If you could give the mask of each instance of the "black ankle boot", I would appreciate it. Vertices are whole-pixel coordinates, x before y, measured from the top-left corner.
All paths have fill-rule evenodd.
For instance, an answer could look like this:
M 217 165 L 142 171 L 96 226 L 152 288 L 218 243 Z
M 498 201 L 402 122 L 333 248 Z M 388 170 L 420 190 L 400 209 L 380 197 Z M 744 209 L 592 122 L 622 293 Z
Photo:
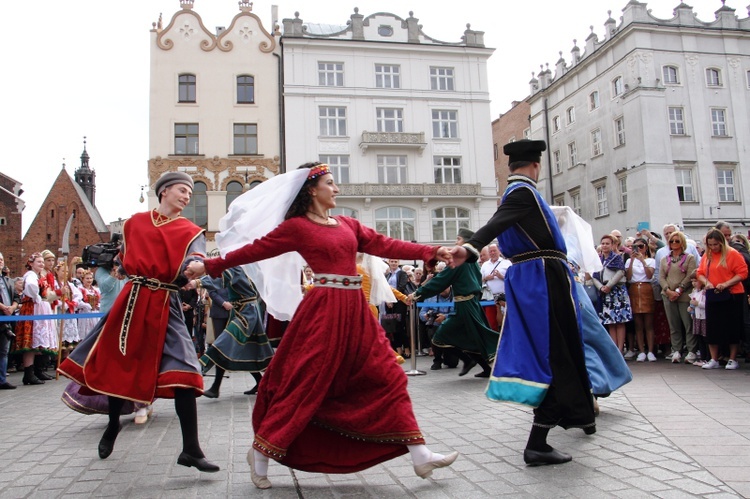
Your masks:
M 43 356 L 36 356 L 34 359 L 34 363 L 33 367 L 35 376 L 40 380 L 45 381 L 55 379 L 45 373 L 44 368 L 46 360 Z
M 34 373 L 34 366 L 29 366 L 24 368 L 24 375 L 22 381 L 24 385 L 39 385 L 44 384 L 44 381 L 37 378 Z

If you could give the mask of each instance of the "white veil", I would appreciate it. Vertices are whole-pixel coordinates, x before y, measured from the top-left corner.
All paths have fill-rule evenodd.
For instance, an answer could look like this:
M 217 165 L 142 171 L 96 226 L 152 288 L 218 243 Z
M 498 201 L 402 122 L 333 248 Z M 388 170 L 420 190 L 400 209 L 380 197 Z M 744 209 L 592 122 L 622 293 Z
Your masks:
M 602 265 L 594 243 L 591 226 L 579 216 L 569 206 L 550 206 L 558 222 L 562 234 L 566 243 L 568 257 L 579 265 L 582 271 L 590 274 L 602 270 Z
M 369 302 L 372 305 L 378 306 L 384 303 L 395 303 L 397 300 L 385 276 L 385 272 L 389 269 L 389 265 L 380 258 L 364 253 L 362 265 L 370 277 L 371 286 Z
M 238 249 L 266 235 L 282 223 L 288 210 L 307 178 L 310 169 L 302 169 L 275 176 L 241 195 L 232 202 L 227 213 L 219 222 L 219 232 L 215 237 L 222 257 L 232 250 Z M 302 258 L 297 252 L 292 251 L 273 258 L 242 266 L 255 284 L 270 313 L 279 320 L 290 320 L 302 298 L 301 283 Z

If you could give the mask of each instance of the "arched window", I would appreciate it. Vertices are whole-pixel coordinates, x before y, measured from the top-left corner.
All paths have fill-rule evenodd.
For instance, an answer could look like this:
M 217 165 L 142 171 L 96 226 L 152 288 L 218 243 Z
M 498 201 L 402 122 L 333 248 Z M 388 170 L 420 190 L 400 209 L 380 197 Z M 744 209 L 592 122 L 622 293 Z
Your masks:
M 415 239 L 415 221 L 416 215 L 414 210 L 408 208 L 398 207 L 387 207 L 375 210 L 375 228 L 378 233 L 400 240 L 411 241 Z
M 717 87 L 722 86 L 721 71 L 717 68 L 706 68 L 706 81 L 708 86 L 713 87 Z
M 192 74 L 184 74 L 178 76 L 178 102 L 192 103 L 196 103 L 196 76 Z
M 358 217 L 357 211 L 349 208 L 342 207 L 338 207 L 330 210 L 330 215 L 333 216 L 339 215 L 357 219 Z
M 182 216 L 192 221 L 197 225 L 204 228 L 207 226 L 207 188 L 206 184 L 198 180 L 194 185 L 191 201 L 183 211 Z
M 434 241 L 455 241 L 459 228 L 469 228 L 470 222 L 469 210 L 458 207 L 443 207 L 432 210 L 432 236 Z
M 679 77 L 678 68 L 675 66 L 663 66 L 663 80 L 664 84 L 679 84 Z
M 240 182 L 236 181 L 232 181 L 227 184 L 226 191 L 227 191 L 226 200 L 226 209 L 228 210 L 230 205 L 234 200 L 242 194 L 243 190 L 243 186 Z
M 250 104 L 254 103 L 254 77 L 249 75 L 241 75 L 237 77 L 237 103 L 244 104 Z

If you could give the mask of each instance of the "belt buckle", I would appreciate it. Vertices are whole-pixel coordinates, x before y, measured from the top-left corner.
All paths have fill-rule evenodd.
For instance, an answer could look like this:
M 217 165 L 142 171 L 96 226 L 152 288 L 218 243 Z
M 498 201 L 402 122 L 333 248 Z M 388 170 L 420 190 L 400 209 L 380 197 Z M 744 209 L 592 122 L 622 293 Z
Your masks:
M 154 278 L 148 278 L 145 280 L 145 284 L 147 288 L 153 291 L 159 289 L 160 285 L 161 284 L 159 280 Z

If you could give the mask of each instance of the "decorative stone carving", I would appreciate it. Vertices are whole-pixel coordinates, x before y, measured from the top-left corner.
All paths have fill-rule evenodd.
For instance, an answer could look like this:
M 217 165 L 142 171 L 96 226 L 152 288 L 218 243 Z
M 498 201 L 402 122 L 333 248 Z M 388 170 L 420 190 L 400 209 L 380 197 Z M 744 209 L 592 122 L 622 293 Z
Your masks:
M 418 149 L 421 154 L 426 145 L 424 132 L 415 133 L 397 132 L 373 132 L 363 131 L 360 144 L 360 148 L 364 154 L 368 147 L 386 146 L 391 147 L 395 146 Z
M 154 184 L 163 173 L 169 171 L 184 171 L 188 173 L 196 180 L 205 181 L 210 190 L 217 190 L 218 185 L 224 190 L 228 181 L 220 182 L 220 173 L 228 172 L 229 176 L 233 176 L 244 184 L 244 175 L 246 171 L 252 176 L 252 180 L 248 176 L 248 181 L 263 180 L 279 173 L 280 163 L 280 157 L 268 158 L 240 157 L 234 158 L 221 158 L 217 156 L 210 158 L 187 156 L 164 158 L 158 156 L 148 161 L 148 171 L 150 187 L 153 189 Z M 214 180 L 209 180 L 208 175 L 212 175 Z
M 326 140 L 319 143 L 319 147 L 320 153 L 326 154 L 329 153 L 341 153 L 345 154 L 349 153 L 349 144 L 348 140 L 338 141 L 330 141 Z

